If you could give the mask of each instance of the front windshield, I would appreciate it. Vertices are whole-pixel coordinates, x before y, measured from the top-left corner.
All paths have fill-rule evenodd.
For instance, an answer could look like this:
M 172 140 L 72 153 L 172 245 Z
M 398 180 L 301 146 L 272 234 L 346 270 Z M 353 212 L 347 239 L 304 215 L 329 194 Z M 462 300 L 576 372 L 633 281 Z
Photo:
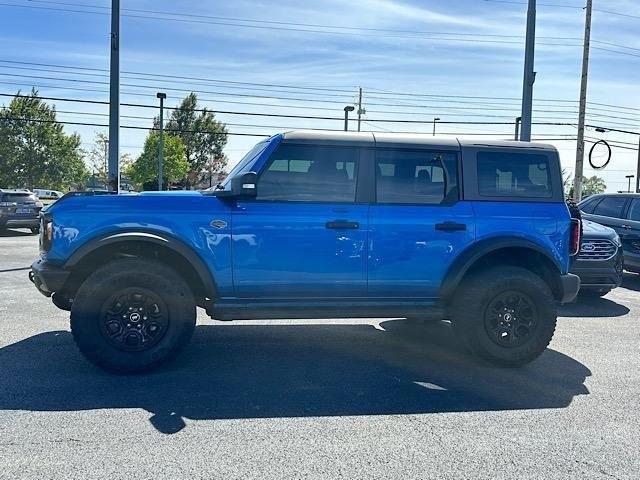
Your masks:
M 264 140 L 255 145 L 238 163 L 230 172 L 227 176 L 225 180 L 221 184 L 221 188 L 217 189 L 226 189 L 230 182 L 230 179 L 239 173 L 243 171 L 246 166 L 254 159 L 265 149 L 269 142 L 268 140 Z

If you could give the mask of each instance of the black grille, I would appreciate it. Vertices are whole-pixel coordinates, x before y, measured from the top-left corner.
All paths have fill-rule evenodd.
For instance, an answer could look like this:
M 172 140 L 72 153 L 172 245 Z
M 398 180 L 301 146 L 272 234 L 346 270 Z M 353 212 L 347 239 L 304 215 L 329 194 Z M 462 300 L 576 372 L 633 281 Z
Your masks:
M 601 239 L 594 240 L 582 240 L 581 247 L 578 257 L 579 260 L 607 260 L 613 257 L 616 253 L 618 248 L 614 243 L 609 240 Z

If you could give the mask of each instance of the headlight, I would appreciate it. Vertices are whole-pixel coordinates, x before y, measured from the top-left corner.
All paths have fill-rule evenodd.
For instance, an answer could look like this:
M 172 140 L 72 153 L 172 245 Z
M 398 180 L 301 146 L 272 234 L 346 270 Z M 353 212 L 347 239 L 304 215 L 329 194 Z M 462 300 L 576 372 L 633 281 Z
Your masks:
M 613 239 L 613 242 L 619 247 L 623 246 L 622 245 L 620 238 L 618 234 L 617 233 Z

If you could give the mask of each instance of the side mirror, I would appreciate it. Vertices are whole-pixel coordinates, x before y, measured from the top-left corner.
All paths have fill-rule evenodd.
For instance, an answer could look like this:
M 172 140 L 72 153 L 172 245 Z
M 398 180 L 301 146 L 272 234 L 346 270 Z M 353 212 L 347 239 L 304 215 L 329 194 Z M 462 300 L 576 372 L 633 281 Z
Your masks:
M 257 193 L 257 181 L 258 177 L 256 172 L 248 172 L 235 176 L 231 181 L 231 190 L 233 196 L 246 197 L 256 197 Z

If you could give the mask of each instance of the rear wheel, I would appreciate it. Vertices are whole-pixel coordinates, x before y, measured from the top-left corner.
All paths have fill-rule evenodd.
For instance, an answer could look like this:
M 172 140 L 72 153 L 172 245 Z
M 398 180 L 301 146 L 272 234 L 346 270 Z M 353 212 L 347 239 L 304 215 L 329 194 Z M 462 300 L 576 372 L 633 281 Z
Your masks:
M 196 310 L 193 296 L 187 284 L 175 271 L 160 263 L 144 259 L 124 259 L 111 262 L 93 273 L 80 287 L 71 306 L 71 331 L 80 350 L 90 361 L 106 370 L 129 373 L 149 370 L 164 362 L 176 354 L 191 338 L 195 326 Z
M 554 298 L 547 284 L 539 277 L 526 269 L 515 267 L 498 267 L 477 273 L 466 279 L 457 292 L 450 308 L 451 318 L 457 335 L 465 346 L 473 353 L 493 363 L 506 366 L 518 366 L 530 362 L 544 351 L 552 339 L 555 329 L 557 312 Z

